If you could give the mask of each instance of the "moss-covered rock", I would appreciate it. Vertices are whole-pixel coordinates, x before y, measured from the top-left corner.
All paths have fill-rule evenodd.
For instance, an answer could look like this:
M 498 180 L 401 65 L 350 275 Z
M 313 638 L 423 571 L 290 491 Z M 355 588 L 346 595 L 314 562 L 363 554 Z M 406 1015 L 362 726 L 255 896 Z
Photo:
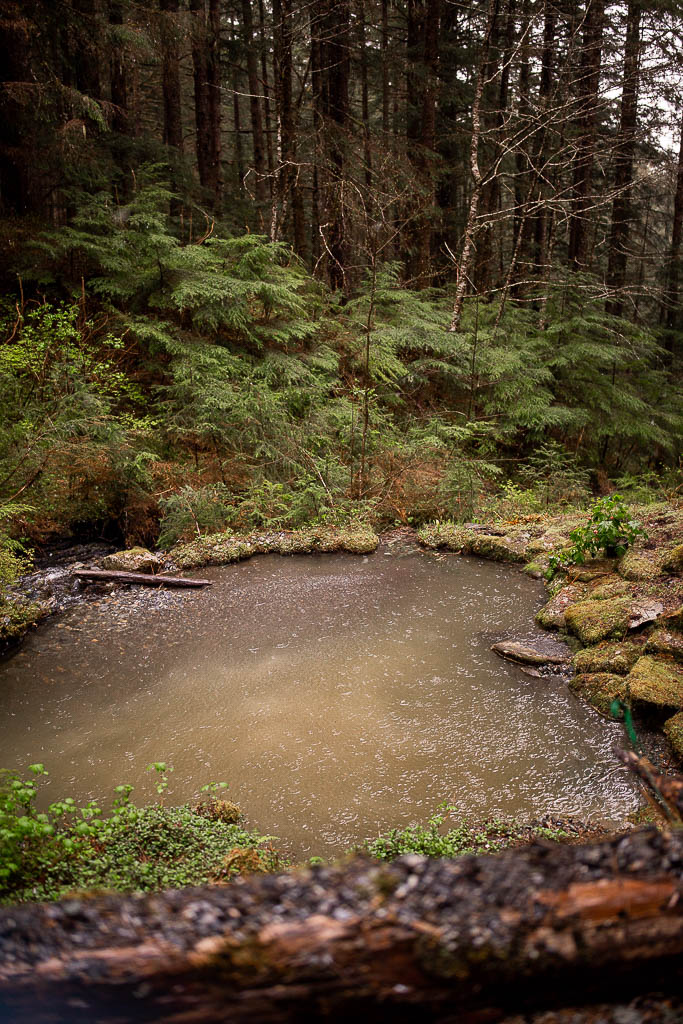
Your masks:
M 643 653 L 643 646 L 630 641 L 626 640 L 615 643 L 603 643 L 595 647 L 586 648 L 578 652 L 574 657 L 572 663 L 577 673 L 607 673 L 615 675 L 626 675 Z
M 569 585 L 561 588 L 540 610 L 536 616 L 536 620 L 544 629 L 563 629 L 565 625 L 565 613 L 571 605 L 582 598 L 586 589 L 575 585 Z
M 606 577 L 600 577 L 590 591 L 590 597 L 594 600 L 607 600 L 624 596 L 631 596 L 633 592 L 633 588 L 632 584 L 614 573 Z
M 475 536 L 475 532 L 460 525 L 450 522 L 437 522 L 424 525 L 417 533 L 417 539 L 423 546 L 435 550 L 444 549 L 456 552 L 468 552 Z
M 665 560 L 662 565 L 664 571 L 677 574 L 683 574 L 683 544 L 679 544 L 669 551 Z
M 681 607 L 661 617 L 660 624 L 663 628 L 670 630 L 675 630 L 679 632 L 683 632 L 683 605 Z
M 299 554 L 344 551 L 356 554 L 365 554 L 376 550 L 379 539 L 371 529 L 363 525 L 347 527 L 317 527 L 289 532 L 283 531 L 242 536 L 225 533 L 208 535 L 174 549 L 171 555 L 174 562 L 179 568 L 194 568 L 210 565 L 224 565 L 243 560 L 260 553 Z
M 593 583 L 597 581 L 606 582 L 614 575 L 614 571 L 616 567 L 616 559 L 595 558 L 588 560 L 580 566 L 571 566 L 568 570 L 568 574 L 574 582 Z
M 9 649 L 23 637 L 30 628 L 48 616 L 52 612 L 52 607 L 49 601 L 29 602 L 20 599 L 0 596 L 0 654 L 4 649 Z
M 160 557 L 147 549 L 140 547 L 133 548 L 120 551 L 105 556 L 101 562 L 102 568 L 106 570 L 152 574 L 162 566 Z
M 627 580 L 638 582 L 645 582 L 660 579 L 664 572 L 663 566 L 668 554 L 667 549 L 658 548 L 646 549 L 639 547 L 629 549 L 618 564 L 618 573 Z
M 661 707 L 683 708 L 683 668 L 674 661 L 660 656 L 644 655 L 635 664 L 627 678 L 631 696 L 634 701 Z
M 683 634 L 660 627 L 654 630 L 647 640 L 645 647 L 645 654 L 661 654 L 672 658 L 680 663 L 683 663 Z
M 570 680 L 569 686 L 571 691 L 584 699 L 603 715 L 610 716 L 610 705 L 615 698 L 624 699 L 626 695 L 626 681 L 624 676 L 605 672 L 598 673 L 582 673 L 575 676 Z
M 678 758 L 683 762 L 683 712 L 679 712 L 671 718 L 666 721 L 663 727 L 664 732 Z
M 624 637 L 628 629 L 630 606 L 631 602 L 627 599 L 619 598 L 610 601 L 586 600 L 568 606 L 564 614 L 566 626 L 585 646 L 596 644 L 605 639 Z
M 476 534 L 470 544 L 469 549 L 473 554 L 496 561 L 520 563 L 526 561 L 526 554 L 528 535 L 506 535 L 502 536 L 486 534 Z

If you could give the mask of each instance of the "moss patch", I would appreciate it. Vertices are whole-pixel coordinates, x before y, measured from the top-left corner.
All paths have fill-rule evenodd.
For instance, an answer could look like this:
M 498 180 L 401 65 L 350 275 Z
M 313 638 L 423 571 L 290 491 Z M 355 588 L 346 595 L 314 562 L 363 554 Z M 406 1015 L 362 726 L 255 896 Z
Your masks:
M 672 658 L 683 664 L 683 634 L 669 630 L 665 628 L 658 628 L 649 636 L 645 648 L 645 654 L 662 654 Z
M 633 592 L 633 587 L 631 583 L 614 574 L 612 574 L 605 578 L 600 578 L 596 585 L 590 589 L 590 598 L 593 600 L 608 600 L 619 597 L 626 596 L 631 596 Z
M 444 549 L 456 552 L 469 551 L 475 535 L 473 531 L 452 522 L 437 522 L 424 525 L 417 533 L 417 540 L 425 547 L 436 550 Z
M 623 641 L 615 643 L 603 643 L 596 647 L 585 648 L 575 655 L 572 663 L 577 673 L 607 673 L 626 676 L 643 652 L 643 646 L 630 641 Z
M 605 672 L 596 673 L 582 673 L 573 677 L 569 684 L 571 691 L 584 699 L 603 715 L 610 717 L 610 705 L 615 698 L 624 699 L 626 695 L 626 681 L 624 676 Z
M 662 576 L 664 571 L 663 567 L 668 553 L 667 549 L 656 548 L 648 550 L 638 547 L 626 552 L 618 566 L 618 573 L 627 580 L 639 582 L 645 582 L 658 579 Z
M 581 599 L 585 593 L 585 588 L 574 585 L 570 585 L 561 588 L 540 610 L 536 616 L 536 620 L 543 628 L 551 630 L 559 630 L 565 628 L 565 614 L 568 608 Z
M 683 544 L 678 544 L 668 553 L 666 559 L 663 563 L 663 569 L 668 572 L 679 574 L 683 574 Z
M 297 554 L 301 553 L 345 551 L 357 554 L 371 553 L 378 545 L 378 536 L 368 527 L 359 525 L 345 528 L 331 527 L 318 527 L 289 532 L 283 531 L 243 536 L 225 533 L 209 535 L 174 549 L 170 557 L 179 568 L 186 568 L 228 564 L 248 558 L 259 553 Z
M 627 678 L 633 700 L 661 707 L 683 708 L 683 668 L 671 659 L 646 655 L 638 660 Z
M 476 534 L 470 545 L 470 553 L 496 561 L 520 563 L 525 562 L 528 537 L 521 536 L 502 536 L 482 534 Z
M 581 601 L 568 607 L 565 612 L 565 622 L 569 630 L 580 639 L 584 645 L 591 645 L 610 638 L 622 638 L 627 631 L 629 618 L 630 600 L 620 598 L 611 601 L 589 600 Z
M 683 712 L 679 712 L 674 716 L 666 721 L 663 727 L 664 732 L 679 760 L 683 761 Z
M 19 599 L 0 597 L 0 651 L 11 646 L 22 638 L 28 630 L 50 614 L 51 608 L 47 603 L 34 602 L 28 603 Z

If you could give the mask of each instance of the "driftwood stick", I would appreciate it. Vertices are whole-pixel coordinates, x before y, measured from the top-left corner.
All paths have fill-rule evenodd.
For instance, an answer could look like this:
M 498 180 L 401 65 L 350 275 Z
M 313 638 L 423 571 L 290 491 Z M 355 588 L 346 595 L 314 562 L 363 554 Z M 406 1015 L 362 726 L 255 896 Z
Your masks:
M 683 836 L 649 829 L 595 845 L 571 847 L 540 845 L 491 857 L 465 857 L 449 862 L 408 856 L 387 866 L 360 859 L 341 867 L 238 880 L 228 886 L 170 892 L 147 897 L 76 896 L 54 905 L 32 905 L 0 909 L 0 1021 L 26 1024 L 166 1022 L 174 1024 L 341 1021 L 497 1021 L 512 1013 L 606 1001 L 620 1003 L 639 993 L 683 991 Z
M 100 570 L 80 570 L 73 570 L 73 575 L 79 579 L 88 580 L 113 582 L 161 587 L 166 586 L 171 587 L 194 588 L 212 585 L 212 581 L 206 580 L 120 571 Z

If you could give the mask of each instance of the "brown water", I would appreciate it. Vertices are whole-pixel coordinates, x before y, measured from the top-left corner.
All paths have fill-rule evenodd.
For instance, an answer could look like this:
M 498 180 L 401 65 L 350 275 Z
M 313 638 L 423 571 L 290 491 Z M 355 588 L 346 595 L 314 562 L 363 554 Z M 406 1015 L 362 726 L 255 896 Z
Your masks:
M 225 780 L 254 827 L 279 837 L 294 855 L 335 852 L 389 827 L 427 818 L 446 799 L 473 819 L 494 814 L 529 818 L 550 812 L 616 822 L 638 804 L 633 785 L 610 753 L 620 728 L 602 720 L 568 692 L 565 680 L 530 678 L 489 651 L 499 638 L 539 638 L 532 619 L 543 600 L 543 587 L 510 568 L 476 560 L 413 553 L 370 556 L 262 557 L 234 566 L 203 571 L 215 584 L 197 592 L 116 591 L 96 604 L 74 608 L 31 635 L 21 652 L 0 668 L 0 766 L 13 768 L 42 760 L 50 770 L 49 796 L 107 799 L 118 782 L 133 782 L 139 800 L 154 795 L 146 764 L 163 759 L 175 765 L 168 798 L 177 804 L 191 798 L 206 781 Z

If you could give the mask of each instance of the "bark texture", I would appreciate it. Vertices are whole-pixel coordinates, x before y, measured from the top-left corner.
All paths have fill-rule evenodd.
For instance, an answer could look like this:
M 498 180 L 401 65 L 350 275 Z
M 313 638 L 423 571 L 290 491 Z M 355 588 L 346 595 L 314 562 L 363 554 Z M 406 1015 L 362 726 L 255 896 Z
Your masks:
M 225 887 L 175 891 L 147 897 L 75 897 L 54 905 L 30 905 L 0 910 L 0 1020 L 22 1024 L 137 1021 L 206 1022 L 349 1020 L 497 1021 L 513 1013 L 598 1002 L 622 1003 L 640 992 L 678 993 L 683 979 L 683 836 L 646 830 L 594 845 L 574 847 L 539 845 L 491 857 L 465 857 L 449 862 L 409 856 L 386 866 L 360 859 L 341 867 L 240 880 Z

